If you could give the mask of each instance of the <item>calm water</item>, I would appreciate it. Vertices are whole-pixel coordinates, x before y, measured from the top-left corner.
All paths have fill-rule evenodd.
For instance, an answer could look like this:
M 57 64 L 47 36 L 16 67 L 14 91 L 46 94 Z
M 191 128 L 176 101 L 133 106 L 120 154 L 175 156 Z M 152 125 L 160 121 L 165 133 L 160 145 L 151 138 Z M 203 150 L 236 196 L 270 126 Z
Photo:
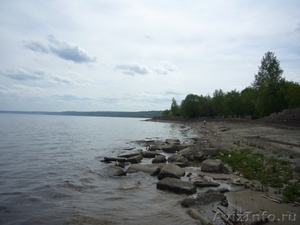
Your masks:
M 183 141 L 194 135 L 186 127 L 165 123 L 148 122 L 135 118 L 80 117 L 61 116 L 0 114 L 0 224 L 198 224 L 189 217 L 181 207 L 179 202 L 184 196 L 163 192 L 156 189 L 157 178 L 143 173 L 128 174 L 124 177 L 116 178 L 107 178 L 103 170 L 107 165 L 99 161 L 105 156 L 115 157 L 121 153 L 130 153 L 123 148 L 133 147 L 145 149 L 131 141 L 139 140 L 177 138 Z M 137 188 L 133 188 L 137 183 L 141 185 Z

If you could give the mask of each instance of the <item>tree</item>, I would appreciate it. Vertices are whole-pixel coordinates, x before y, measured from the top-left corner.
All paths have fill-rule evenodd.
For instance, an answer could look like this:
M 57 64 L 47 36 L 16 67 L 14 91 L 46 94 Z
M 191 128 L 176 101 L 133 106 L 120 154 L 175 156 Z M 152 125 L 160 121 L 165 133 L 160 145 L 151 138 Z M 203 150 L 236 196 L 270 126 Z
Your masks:
M 248 87 L 241 91 L 241 106 L 243 114 L 243 115 L 247 116 L 246 115 L 250 116 L 248 115 L 254 116 L 255 114 L 255 107 L 254 103 L 255 99 L 255 92 L 254 88 L 250 87 Z
M 215 90 L 214 94 L 213 92 L 212 104 L 213 110 L 213 114 L 218 116 L 225 115 L 224 109 L 225 99 L 225 93 L 224 93 L 221 88 L 220 90 Z
M 226 92 L 224 105 L 225 107 L 225 114 L 228 115 L 242 115 L 243 113 L 241 105 L 241 96 L 240 92 L 234 90 L 230 92 Z
M 200 116 L 200 98 L 198 95 L 190 94 L 186 96 L 186 97 L 182 102 L 180 107 L 181 109 L 181 114 L 183 117 L 194 118 Z
M 300 107 L 300 84 L 295 82 L 286 82 L 285 87 L 286 92 L 285 94 L 285 98 L 287 102 L 288 106 L 287 108 L 295 108 Z
M 180 116 L 180 107 L 177 103 L 174 97 L 172 100 L 171 109 L 170 109 L 172 116 Z
M 257 74 L 255 74 L 255 79 L 253 83 L 252 82 L 252 87 L 256 90 L 256 94 L 257 94 L 255 102 L 255 107 L 260 116 L 268 116 L 270 113 L 282 111 L 282 108 L 280 105 L 282 102 L 282 96 L 280 93 L 280 86 L 283 84 L 284 78 L 282 78 L 283 71 L 280 67 L 280 63 L 273 52 L 267 52 L 263 57 Z

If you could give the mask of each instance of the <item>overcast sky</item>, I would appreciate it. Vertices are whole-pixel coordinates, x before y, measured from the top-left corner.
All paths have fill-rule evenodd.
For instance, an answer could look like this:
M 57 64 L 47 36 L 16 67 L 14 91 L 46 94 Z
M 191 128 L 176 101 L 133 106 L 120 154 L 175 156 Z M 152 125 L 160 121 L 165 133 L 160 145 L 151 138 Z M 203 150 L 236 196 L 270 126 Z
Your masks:
M 203 0 L 78 0 L 71 1 L 62 0 L 1 0 L 0 8 L 0 110 L 77 111 L 128 111 L 161 110 L 170 108 L 172 97 L 180 104 L 187 94 L 208 95 L 212 96 L 215 89 L 222 89 L 225 93 L 234 90 L 241 91 L 253 82 L 262 58 L 267 51 L 274 52 L 279 61 L 284 72 L 283 76 L 290 81 L 300 82 L 300 0 L 213 0 L 209 1 Z

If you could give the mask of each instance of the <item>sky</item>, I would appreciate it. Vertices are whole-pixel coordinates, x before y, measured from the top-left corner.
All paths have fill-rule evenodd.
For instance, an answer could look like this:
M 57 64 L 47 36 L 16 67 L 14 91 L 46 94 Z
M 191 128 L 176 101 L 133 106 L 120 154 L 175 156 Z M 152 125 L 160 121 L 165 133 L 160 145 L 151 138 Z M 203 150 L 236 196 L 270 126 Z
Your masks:
M 300 82 L 300 0 L 210 0 L 95 0 L 1 0 L 0 8 L 0 110 L 43 111 L 127 111 L 162 110 L 169 109 L 174 97 L 178 104 L 189 94 L 212 96 L 215 90 L 222 89 L 225 93 L 234 90 L 241 91 L 253 82 L 262 58 L 267 51 L 274 52 L 284 72 L 283 77 L 289 81 Z

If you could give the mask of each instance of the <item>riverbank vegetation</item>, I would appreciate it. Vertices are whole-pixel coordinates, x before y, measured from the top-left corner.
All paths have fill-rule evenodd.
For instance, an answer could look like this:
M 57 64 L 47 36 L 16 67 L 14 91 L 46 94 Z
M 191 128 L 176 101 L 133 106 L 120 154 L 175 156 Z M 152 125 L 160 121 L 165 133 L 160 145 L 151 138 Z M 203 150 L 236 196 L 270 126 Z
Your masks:
M 207 96 L 192 94 L 187 95 L 180 105 L 177 102 L 173 97 L 170 109 L 165 110 L 162 112 L 162 116 L 180 116 L 185 118 L 206 117 L 223 116 L 232 115 L 245 116 L 250 115 L 259 118 L 270 115 L 271 113 L 280 112 L 285 109 L 300 107 L 300 84 L 292 81 L 288 81 L 282 76 L 284 71 L 280 68 L 280 63 L 273 52 L 267 52 L 263 57 L 257 73 L 252 84 L 241 91 L 233 90 L 226 93 L 221 89 L 214 91 L 213 96 L 207 95 Z
M 280 194 L 281 192 L 286 202 L 292 202 L 299 201 L 300 186 L 298 182 L 300 179 L 300 167 L 295 167 L 289 161 L 278 158 L 270 157 L 265 157 L 265 154 L 255 153 L 247 148 L 239 150 L 225 150 L 219 149 L 218 154 L 213 158 L 221 159 L 224 164 L 223 167 L 223 172 L 237 173 L 245 178 L 251 180 L 250 188 L 260 191 L 267 192 L 269 186 L 277 189 Z M 255 180 L 259 184 L 254 185 Z

